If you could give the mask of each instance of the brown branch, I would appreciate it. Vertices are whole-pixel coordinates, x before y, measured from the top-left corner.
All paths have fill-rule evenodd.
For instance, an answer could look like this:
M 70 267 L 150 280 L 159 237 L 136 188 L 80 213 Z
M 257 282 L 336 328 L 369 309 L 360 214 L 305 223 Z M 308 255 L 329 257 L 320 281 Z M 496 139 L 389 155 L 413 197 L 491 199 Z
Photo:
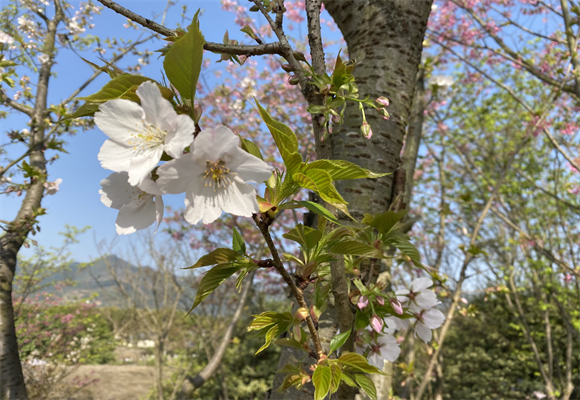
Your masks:
M 2 91 L 0 89 L 0 103 L 3 103 L 17 111 L 19 111 L 31 117 L 32 117 L 34 110 L 30 107 L 26 105 L 17 102 L 13 100 L 9 97 Z
M 245 55 L 252 56 L 256 55 L 273 54 L 283 55 L 282 45 L 279 43 L 270 43 L 259 45 L 229 45 L 210 42 L 207 42 L 203 45 L 205 50 L 216 53 L 222 53 L 234 55 Z M 176 35 L 175 31 L 133 12 L 133 11 L 123 7 L 115 2 L 110 0 L 97 0 L 106 7 L 131 20 L 136 23 L 162 35 L 167 37 Z
M 261 220 L 260 216 L 257 214 L 253 214 L 253 219 L 260 230 L 272 255 L 274 262 L 274 266 L 290 289 L 292 293 L 297 301 L 299 306 L 308 310 L 309 308 L 304 298 L 302 290 L 299 289 L 290 275 L 286 270 L 280 258 L 276 247 L 273 242 L 272 238 L 269 231 L 269 227 L 267 223 Z M 324 353 L 320 341 L 317 330 L 315 327 L 311 316 L 307 316 L 306 320 L 309 331 L 317 353 L 320 358 Z

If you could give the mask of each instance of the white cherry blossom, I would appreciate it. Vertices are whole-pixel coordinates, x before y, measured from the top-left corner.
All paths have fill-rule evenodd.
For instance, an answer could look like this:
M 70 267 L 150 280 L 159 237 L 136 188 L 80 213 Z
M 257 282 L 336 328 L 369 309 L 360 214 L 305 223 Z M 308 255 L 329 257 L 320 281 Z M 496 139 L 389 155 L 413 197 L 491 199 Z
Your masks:
M 391 334 L 380 334 L 376 340 L 370 343 L 370 351 L 367 357 L 368 363 L 381 370 L 383 369 L 385 360 L 393 362 L 397 359 L 400 354 L 401 350 L 396 338 Z M 363 354 L 363 348 L 357 346 L 356 351 L 361 354 Z
M 445 319 L 444 314 L 440 310 L 433 308 L 423 310 L 417 314 L 417 322 L 415 326 L 415 337 L 418 335 L 425 343 L 429 343 L 432 338 L 432 329 L 436 329 L 440 327 Z
M 103 104 L 95 115 L 95 123 L 110 139 L 106 141 L 101 148 L 98 157 L 103 167 L 118 172 L 128 172 L 129 182 L 133 187 L 140 184 L 158 164 L 164 151 L 172 157 L 176 159 L 182 156 L 184 149 L 192 143 L 195 128 L 192 119 L 186 115 L 178 115 L 169 101 L 163 98 L 157 85 L 153 82 L 147 81 L 140 85 L 136 92 L 141 101 L 141 105 L 129 100 L 121 99 L 111 100 Z
M 221 125 L 213 129 L 207 129 L 200 132 L 194 142 L 193 151 L 180 158 L 167 162 L 158 169 L 159 178 L 157 182 L 163 192 L 174 194 L 186 192 L 185 204 L 186 208 L 184 218 L 193 225 L 201 221 L 205 224 L 209 224 L 219 218 L 222 212 L 247 217 L 259 212 L 255 188 L 246 182 L 251 181 L 258 183 L 262 183 L 270 177 L 273 169 L 262 160 L 246 152 L 239 147 L 239 137 L 226 127 Z
M 419 278 L 414 280 L 411 284 L 410 290 L 404 289 L 396 291 L 397 299 L 405 305 L 415 305 L 422 309 L 427 309 L 439 304 L 436 294 L 428 288 L 433 285 L 433 281 L 429 278 Z
M 46 182 L 45 181 L 44 186 L 46 189 L 46 194 L 49 195 L 53 195 L 57 192 L 59 191 L 59 186 L 62 182 L 62 178 L 58 178 L 53 182 Z
M 101 195 L 101 201 L 107 206 L 119 210 L 118 216 L 116 220 L 116 229 L 118 234 L 129 234 L 139 230 L 147 228 L 155 222 L 159 225 L 163 217 L 164 207 L 162 197 L 162 193 L 157 186 L 155 182 L 148 177 L 144 179 L 140 187 L 133 186 L 128 183 L 128 172 L 116 172 L 101 181 L 102 188 L 99 192 Z

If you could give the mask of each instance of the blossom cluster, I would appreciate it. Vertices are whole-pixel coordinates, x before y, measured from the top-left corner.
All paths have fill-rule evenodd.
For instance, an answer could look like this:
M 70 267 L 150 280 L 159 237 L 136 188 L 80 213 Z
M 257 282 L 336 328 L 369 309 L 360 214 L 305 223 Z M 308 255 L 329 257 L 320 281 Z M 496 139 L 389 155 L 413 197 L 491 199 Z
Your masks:
M 110 138 L 102 145 L 98 158 L 104 168 L 115 172 L 101 182 L 101 201 L 109 207 L 119 210 L 116 225 L 118 234 L 128 234 L 148 227 L 156 221 L 158 226 L 163 217 L 163 195 L 185 193 L 185 218 L 191 225 L 202 221 L 206 225 L 220 217 L 222 211 L 236 215 L 247 217 L 259 211 L 255 188 L 247 182 L 261 183 L 271 176 L 272 168 L 256 157 L 239 148 L 239 137 L 225 126 L 202 130 L 194 139 L 195 123 L 188 115 L 177 114 L 170 102 L 162 96 L 156 83 L 148 81 L 140 85 L 136 92 L 141 104 L 124 99 L 109 100 L 101 106 L 95 116 L 95 124 Z M 169 156 L 172 160 L 159 164 L 164 156 Z
M 383 319 L 376 315 L 372 316 L 370 323 L 371 331 L 365 331 L 360 334 L 357 340 L 357 351 L 361 354 L 368 350 L 368 362 L 381 370 L 385 360 L 393 362 L 397 359 L 401 351 L 398 340 L 394 335 L 395 331 L 407 330 L 411 323 L 415 323 L 415 337 L 419 336 L 426 344 L 432 340 L 432 330 L 440 327 L 445 318 L 444 314 L 434 307 L 440 303 L 434 291 L 429 289 L 434 284 L 430 278 L 417 278 L 411 284 L 410 289 L 401 289 L 396 292 L 396 299 L 389 300 L 395 313 L 401 315 L 406 308 L 408 313 L 413 314 L 416 318 L 403 319 L 392 316 Z M 369 304 L 366 296 L 361 296 L 357 304 L 361 310 Z M 384 299 L 377 296 L 376 300 L 379 304 L 384 305 Z

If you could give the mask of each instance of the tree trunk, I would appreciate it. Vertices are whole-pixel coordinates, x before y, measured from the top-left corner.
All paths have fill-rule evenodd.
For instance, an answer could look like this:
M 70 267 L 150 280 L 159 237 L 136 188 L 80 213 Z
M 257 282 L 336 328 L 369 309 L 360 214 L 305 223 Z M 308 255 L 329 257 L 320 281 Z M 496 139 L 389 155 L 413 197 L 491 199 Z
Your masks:
M 12 300 L 12 285 L 16 269 L 17 255 L 25 240 L 36 222 L 37 213 L 39 210 L 44 193 L 44 185 L 42 179 L 31 179 L 30 186 L 26 193 L 17 216 L 0 239 L 0 399 L 28 399 L 19 355 L 14 322 L 14 316 Z M 62 10 L 56 5 L 56 15 L 48 24 L 47 34 L 43 46 L 42 53 L 50 57 L 49 61 L 42 64 L 40 69 L 31 128 L 29 165 L 42 174 L 46 174 L 46 160 L 44 156 L 45 122 L 47 102 L 48 85 L 51 71 L 57 27 L 62 19 Z
M 367 110 L 366 115 L 374 133 L 370 140 L 363 138 L 360 132 L 362 120 L 357 104 L 349 102 L 345 114 L 345 120 L 338 133 L 331 135 L 331 148 L 321 150 L 332 158 L 348 160 L 376 172 L 393 172 L 399 168 L 401 150 L 406 131 L 415 90 L 417 74 L 421 59 L 422 45 L 432 0 L 348 0 L 344 1 L 325 1 L 325 7 L 338 25 L 347 43 L 351 61 L 355 59 L 357 63 L 354 73 L 361 97 L 375 99 L 381 96 L 387 97 L 392 102 L 388 108 L 391 118 L 385 122 L 375 110 Z M 357 219 L 362 219 L 364 213 L 384 212 L 390 205 L 394 180 L 392 175 L 383 178 L 337 182 L 337 188 L 347 202 L 350 213 Z

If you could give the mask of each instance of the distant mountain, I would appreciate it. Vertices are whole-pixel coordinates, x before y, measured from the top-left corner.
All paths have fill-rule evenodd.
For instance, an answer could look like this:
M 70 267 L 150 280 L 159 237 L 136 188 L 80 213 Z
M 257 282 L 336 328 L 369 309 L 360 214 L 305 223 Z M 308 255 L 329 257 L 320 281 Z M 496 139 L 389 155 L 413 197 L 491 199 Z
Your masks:
M 135 300 L 152 302 L 152 295 L 146 291 L 135 292 L 133 288 L 135 281 L 144 280 L 151 277 L 155 272 L 151 267 L 137 267 L 114 255 L 109 255 L 101 258 L 91 263 L 72 263 L 67 270 L 53 275 L 41 282 L 40 285 L 68 281 L 74 283 L 57 289 L 54 285 L 48 285 L 43 291 L 50 293 L 62 298 L 64 303 L 86 299 L 96 294 L 99 294 L 94 300 L 101 306 L 115 306 L 126 307 L 126 302 L 120 292 L 119 285 L 115 282 L 114 274 L 128 296 Z M 149 285 L 141 285 L 145 288 Z

